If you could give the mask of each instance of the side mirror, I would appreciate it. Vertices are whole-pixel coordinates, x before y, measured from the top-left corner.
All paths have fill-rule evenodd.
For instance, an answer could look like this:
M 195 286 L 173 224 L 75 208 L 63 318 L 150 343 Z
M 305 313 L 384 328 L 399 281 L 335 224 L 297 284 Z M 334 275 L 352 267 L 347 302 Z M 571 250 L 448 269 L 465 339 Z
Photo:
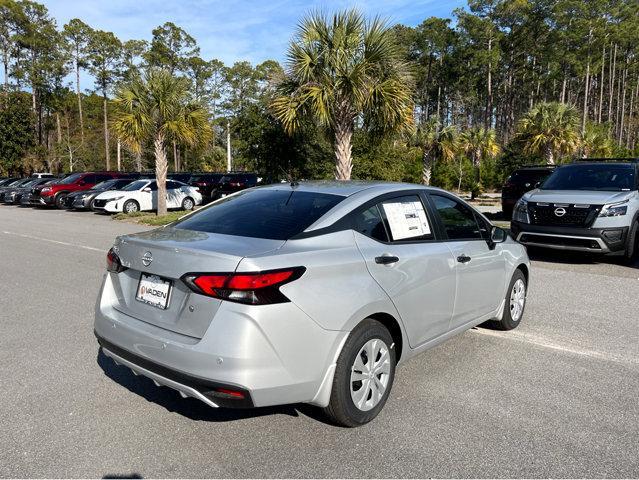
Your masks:
M 144 192 L 151 192 L 151 188 L 150 187 L 146 187 L 141 190 Z
M 495 226 L 493 226 L 491 230 L 491 241 L 492 245 L 505 242 L 507 238 L 507 234 L 505 230 L 499 227 Z

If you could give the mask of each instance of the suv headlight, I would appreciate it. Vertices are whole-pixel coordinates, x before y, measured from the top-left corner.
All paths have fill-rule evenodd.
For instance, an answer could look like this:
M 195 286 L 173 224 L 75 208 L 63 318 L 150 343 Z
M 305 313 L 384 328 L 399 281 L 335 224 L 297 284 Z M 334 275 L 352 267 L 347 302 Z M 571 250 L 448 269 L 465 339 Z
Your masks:
M 118 197 L 113 197 L 105 199 L 103 200 L 107 203 L 120 200 L 121 199 L 125 197 L 121 196 L 116 196 Z
M 626 215 L 627 211 L 627 206 L 628 200 L 624 200 L 626 201 L 619 202 L 612 204 L 604 205 L 604 206 L 598 216 L 601 217 L 613 217 Z
M 515 205 L 513 211 L 513 215 L 512 220 L 522 223 L 530 223 L 528 211 L 528 202 L 520 198 Z

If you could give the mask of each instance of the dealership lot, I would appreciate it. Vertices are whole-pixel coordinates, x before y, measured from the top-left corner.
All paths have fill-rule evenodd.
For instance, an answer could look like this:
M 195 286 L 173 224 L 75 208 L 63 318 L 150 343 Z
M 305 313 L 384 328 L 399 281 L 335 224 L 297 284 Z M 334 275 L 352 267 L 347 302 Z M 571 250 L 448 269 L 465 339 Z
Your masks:
M 524 322 L 516 331 L 504 333 L 481 329 L 470 331 L 407 363 L 398 373 L 389 403 L 375 422 L 351 431 L 324 424 L 314 409 L 299 405 L 247 411 L 215 410 L 137 376 L 98 353 L 92 331 L 93 307 L 104 269 L 105 254 L 116 235 L 137 231 L 146 227 L 112 221 L 107 217 L 88 213 L 0 207 L 0 315 L 3 333 L 0 337 L 0 379 L 4 400 L 0 405 L 0 422 L 4 425 L 0 448 L 0 476 L 95 477 L 109 475 L 172 476 L 377 477 L 400 476 L 423 477 L 476 476 L 639 477 L 639 263 L 629 268 L 613 260 L 589 260 L 577 255 L 545 254 L 534 257 L 528 306 Z

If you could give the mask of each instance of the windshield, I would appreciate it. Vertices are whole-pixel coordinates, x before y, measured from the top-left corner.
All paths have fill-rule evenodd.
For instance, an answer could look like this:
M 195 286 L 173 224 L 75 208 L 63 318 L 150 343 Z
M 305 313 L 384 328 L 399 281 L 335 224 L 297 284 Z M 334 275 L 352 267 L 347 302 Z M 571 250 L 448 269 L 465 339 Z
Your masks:
M 91 190 L 105 190 L 109 188 L 112 184 L 116 182 L 116 180 L 106 180 L 108 181 L 103 181 L 91 187 Z
M 587 164 L 581 165 L 577 164 L 558 168 L 544 183 L 541 188 L 544 190 L 579 190 L 602 191 L 629 191 L 636 188 L 634 166 L 630 164 Z
M 228 197 L 177 222 L 175 228 L 238 236 L 280 240 L 286 240 L 300 233 L 345 198 L 335 195 L 312 192 L 297 192 L 293 190 L 268 190 L 246 190 L 239 194 Z
M 69 176 L 60 181 L 59 184 L 70 184 L 75 183 L 78 179 L 82 177 L 83 174 L 73 174 Z
M 122 188 L 123 191 L 136 191 L 141 189 L 146 185 L 148 184 L 148 180 L 137 180 Z

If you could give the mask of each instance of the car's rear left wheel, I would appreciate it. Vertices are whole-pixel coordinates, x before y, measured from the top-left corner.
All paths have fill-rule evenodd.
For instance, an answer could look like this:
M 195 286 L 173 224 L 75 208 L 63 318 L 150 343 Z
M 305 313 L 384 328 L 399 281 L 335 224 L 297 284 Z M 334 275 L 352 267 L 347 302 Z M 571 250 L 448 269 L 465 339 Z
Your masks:
M 390 393 L 394 379 L 396 360 L 393 338 L 386 327 L 374 319 L 366 319 L 355 328 L 347 340 L 338 359 L 329 404 L 324 410 L 330 419 L 336 424 L 348 427 L 356 427 L 369 422 L 377 416 L 384 406 Z
M 182 204 L 182 209 L 188 211 L 192 210 L 193 209 L 195 204 L 193 200 L 189 197 L 187 197 L 183 199 Z

